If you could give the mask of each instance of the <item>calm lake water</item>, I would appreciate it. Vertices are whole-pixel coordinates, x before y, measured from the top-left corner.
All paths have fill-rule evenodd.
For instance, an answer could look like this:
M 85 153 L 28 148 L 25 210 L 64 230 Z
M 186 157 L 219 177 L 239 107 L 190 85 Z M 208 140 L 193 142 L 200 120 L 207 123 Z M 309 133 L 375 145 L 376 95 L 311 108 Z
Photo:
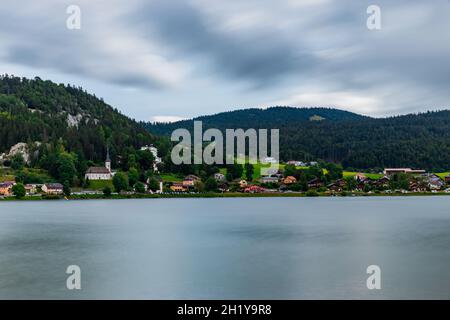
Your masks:
M 35 299 L 231 299 L 342 299 L 425 298 L 450 299 L 450 197 L 297 198 L 164 199 L 91 201 L 0 202 L 0 299 L 30 298 Z M 381 269 L 382 290 L 368 290 L 366 286 L 366 267 L 377 264 Z M 66 290 L 67 265 L 80 265 L 82 290 Z

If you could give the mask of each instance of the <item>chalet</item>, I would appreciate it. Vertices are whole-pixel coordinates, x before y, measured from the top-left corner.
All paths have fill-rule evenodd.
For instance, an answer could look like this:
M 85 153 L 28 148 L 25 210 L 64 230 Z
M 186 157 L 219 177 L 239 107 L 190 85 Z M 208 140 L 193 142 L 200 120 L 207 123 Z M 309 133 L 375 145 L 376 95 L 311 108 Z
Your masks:
M 278 177 L 280 180 L 283 176 L 282 172 L 278 169 L 272 168 L 268 168 L 262 167 L 261 170 L 261 176 L 269 176 Z
M 383 176 L 383 177 L 375 181 L 374 185 L 378 188 L 387 188 L 389 185 L 389 181 L 390 181 L 389 177 L 385 176 Z
M 307 166 L 307 164 L 301 161 L 291 160 L 286 163 L 286 164 L 291 165 L 295 165 L 293 166 L 299 167 L 297 166 L 303 167 Z
M 355 180 L 359 181 L 363 181 L 367 179 L 367 176 L 365 174 L 361 173 L 357 173 L 354 177 Z
M 297 179 L 295 177 L 291 176 L 288 176 L 283 179 L 283 183 L 286 185 L 289 185 L 297 182 Z
M 279 177 L 270 175 L 268 176 L 261 176 L 260 181 L 262 183 L 278 183 L 279 181 Z
M 356 190 L 360 191 L 364 191 L 366 188 L 366 186 L 368 186 L 372 185 L 372 181 L 371 180 L 366 178 L 366 179 L 361 180 L 357 180 Z
M 428 181 L 428 188 L 433 191 L 434 190 L 441 190 L 444 186 L 444 182 L 442 180 L 438 179 L 432 179 Z
M 264 192 L 267 190 L 264 188 L 256 185 L 253 185 L 246 187 L 244 190 L 245 193 L 259 193 Z
M 334 192 L 341 192 L 343 191 L 343 187 L 341 187 L 338 183 L 334 182 L 334 183 L 329 184 L 328 183 L 327 188 L 330 190 Z
M 247 187 L 248 184 L 246 180 L 240 180 L 239 183 L 240 188 L 244 188 Z
M 15 184 L 15 182 L 13 181 L 7 181 L 0 183 L 0 195 L 4 196 L 8 196 L 12 195 L 12 188 Z
M 224 182 L 226 183 L 220 183 L 218 186 L 218 190 L 221 192 L 227 192 L 229 191 L 229 187 L 228 183 Z
M 345 187 L 346 183 L 347 182 L 343 179 L 339 179 L 334 182 L 327 185 L 327 188 L 331 190 L 331 191 L 338 192 L 342 192 L 344 187 Z
M 445 182 L 448 184 L 450 184 L 450 174 L 445 177 Z
M 182 183 L 185 187 L 194 187 L 195 183 L 195 182 L 200 181 L 200 178 L 194 175 L 189 175 L 185 177 Z
M 85 179 L 88 180 L 111 180 L 113 176 L 112 172 L 111 171 L 111 161 L 109 155 L 109 149 L 108 149 L 104 167 L 89 167 L 87 171 L 86 170 Z
M 225 175 L 221 173 L 215 173 L 214 175 L 214 179 L 219 182 L 221 182 L 225 181 Z
M 278 162 L 278 160 L 273 157 L 266 157 L 262 159 L 261 162 L 262 163 L 267 164 L 271 163 L 269 164 L 277 164 Z
M 182 183 L 176 182 L 175 182 L 170 186 L 170 190 L 174 192 L 184 192 L 188 191 L 189 188 Z
M 427 190 L 427 189 L 426 185 L 425 185 L 419 181 L 410 181 L 409 184 L 409 191 L 414 192 L 426 192 Z
M 421 175 L 421 178 L 424 183 L 425 182 L 429 190 L 433 191 L 441 190 L 445 186 L 445 182 L 438 176 L 436 174 L 428 173 Z
M 44 185 L 40 184 L 26 184 L 25 186 L 26 194 L 29 195 L 36 194 L 38 190 L 38 188 L 40 188 Z
M 338 179 L 334 182 L 341 187 L 345 187 L 346 183 L 346 180 L 344 179 Z
M 54 195 L 58 195 L 63 193 L 63 185 L 59 183 L 47 183 L 42 186 L 42 191 L 47 194 Z
M 383 172 L 385 176 L 386 175 L 391 175 L 400 173 L 407 174 L 423 174 L 427 171 L 423 170 L 416 170 L 409 168 L 385 168 Z
M 307 183 L 308 188 L 319 188 L 324 186 L 324 183 L 318 178 L 316 178 L 312 180 Z

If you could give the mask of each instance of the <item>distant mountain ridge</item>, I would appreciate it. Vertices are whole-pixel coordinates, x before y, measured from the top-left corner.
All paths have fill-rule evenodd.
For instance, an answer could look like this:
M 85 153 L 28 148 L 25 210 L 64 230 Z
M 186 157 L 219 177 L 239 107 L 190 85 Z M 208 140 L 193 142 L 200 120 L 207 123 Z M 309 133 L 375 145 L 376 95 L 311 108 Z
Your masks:
M 205 129 L 210 128 L 227 129 L 246 128 L 280 128 L 280 156 L 282 160 L 312 160 L 321 159 L 327 161 L 342 163 L 345 167 L 359 169 L 391 167 L 411 167 L 442 171 L 450 170 L 450 110 L 437 111 L 383 118 L 373 118 L 356 114 L 351 112 L 329 108 L 311 108 L 273 107 L 266 109 L 246 109 L 221 113 L 172 123 L 149 123 L 143 124 L 151 133 L 162 135 L 170 135 L 172 131 L 178 128 L 192 129 L 194 120 L 201 120 Z
M 237 128 L 236 125 L 240 128 L 272 128 L 292 122 L 317 121 L 327 120 L 330 121 L 343 121 L 360 120 L 368 117 L 347 111 L 330 108 L 298 108 L 282 106 L 277 106 L 264 109 L 255 108 L 243 109 L 196 117 L 192 119 L 185 120 L 169 123 L 146 123 L 145 126 L 152 133 L 160 135 L 168 135 L 174 130 L 178 128 L 184 128 L 191 129 L 194 121 L 202 121 L 207 127 L 223 129 L 230 128 Z

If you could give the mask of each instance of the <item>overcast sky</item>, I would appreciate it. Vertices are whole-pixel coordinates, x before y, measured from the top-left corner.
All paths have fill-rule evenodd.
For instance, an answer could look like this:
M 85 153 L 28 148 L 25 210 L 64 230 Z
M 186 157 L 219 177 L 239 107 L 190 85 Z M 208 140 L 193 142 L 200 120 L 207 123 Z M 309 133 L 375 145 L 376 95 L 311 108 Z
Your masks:
M 278 105 L 335 107 L 368 115 L 381 116 L 450 108 L 450 0 L 417 1 L 279 0 L 155 0 L 62 1 L 58 0 L 3 0 L 0 12 L 0 73 L 42 78 L 83 87 L 137 120 L 160 120 L 184 118 L 242 108 Z M 368 30 L 366 8 L 373 3 L 381 8 L 381 30 Z M 74 4 L 81 8 L 81 30 L 71 30 L 66 27 L 67 7 Z

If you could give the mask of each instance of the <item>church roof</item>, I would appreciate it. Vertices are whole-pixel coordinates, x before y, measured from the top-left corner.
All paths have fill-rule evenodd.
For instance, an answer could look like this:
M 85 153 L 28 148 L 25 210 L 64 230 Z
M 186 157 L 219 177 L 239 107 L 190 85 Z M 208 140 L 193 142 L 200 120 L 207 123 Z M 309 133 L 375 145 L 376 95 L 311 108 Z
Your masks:
M 109 174 L 111 173 L 110 170 L 105 167 L 89 167 L 86 173 L 89 174 Z

